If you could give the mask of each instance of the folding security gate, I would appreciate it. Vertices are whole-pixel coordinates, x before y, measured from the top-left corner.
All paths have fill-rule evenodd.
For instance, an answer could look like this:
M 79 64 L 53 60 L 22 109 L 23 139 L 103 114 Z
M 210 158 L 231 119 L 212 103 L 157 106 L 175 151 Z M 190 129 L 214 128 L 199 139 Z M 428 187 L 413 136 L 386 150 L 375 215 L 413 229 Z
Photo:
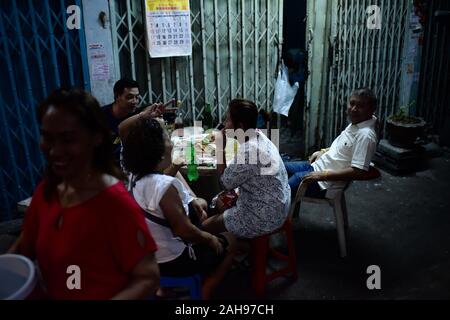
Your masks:
M 424 118 L 433 127 L 434 133 L 438 134 L 442 145 L 450 146 L 450 80 L 449 82 L 450 68 L 450 1 L 446 0 L 433 0 L 427 1 L 428 9 L 427 16 L 428 18 L 425 24 L 424 48 L 422 58 L 421 75 L 418 100 L 418 114 Z
M 36 107 L 53 89 L 63 86 L 77 86 L 89 89 L 89 70 L 87 65 L 84 35 L 83 30 L 67 30 L 67 6 L 75 4 L 81 6 L 81 0 L 9 0 L 0 2 L 0 169 L 0 221 L 11 218 L 17 202 L 31 195 L 42 174 L 44 162 L 39 150 L 39 130 L 36 117 Z
M 144 10 L 144 0 L 111 0 L 110 5 L 116 66 L 116 78 L 126 76 L 138 79 L 144 104 L 159 101 L 167 101 L 174 98 L 182 101 L 183 117 L 188 120 L 201 119 L 205 104 L 210 102 L 215 120 L 221 121 L 229 101 L 233 98 L 240 97 L 254 100 L 260 108 L 270 110 L 274 88 L 276 67 L 280 57 L 282 38 L 282 22 L 283 0 L 190 0 L 192 41 L 192 56 L 184 57 L 153 59 L 149 57 L 146 48 Z
M 332 0 L 325 3 L 326 11 L 313 12 L 309 11 L 310 15 L 327 15 L 327 19 L 323 38 L 317 37 L 314 31 L 314 20 L 321 17 L 309 17 L 308 38 L 310 57 L 310 71 L 315 67 L 311 47 L 318 46 L 317 42 L 325 48 L 321 53 L 324 57 L 322 73 L 326 75 L 323 79 L 319 79 L 319 84 L 311 83 L 307 88 L 309 97 L 314 96 L 314 90 L 320 91 L 316 100 L 310 100 L 305 112 L 306 126 L 305 146 L 311 151 L 317 147 L 330 145 L 333 140 L 347 124 L 346 115 L 347 102 L 350 94 L 353 89 L 364 86 L 372 87 L 379 99 L 376 114 L 383 130 L 385 120 L 398 106 L 403 48 L 410 0 Z M 366 26 L 368 17 L 367 8 L 375 4 L 380 8 L 381 22 L 381 29 L 371 29 Z M 313 6 L 325 1 L 321 0 L 317 1 L 312 0 L 307 4 Z

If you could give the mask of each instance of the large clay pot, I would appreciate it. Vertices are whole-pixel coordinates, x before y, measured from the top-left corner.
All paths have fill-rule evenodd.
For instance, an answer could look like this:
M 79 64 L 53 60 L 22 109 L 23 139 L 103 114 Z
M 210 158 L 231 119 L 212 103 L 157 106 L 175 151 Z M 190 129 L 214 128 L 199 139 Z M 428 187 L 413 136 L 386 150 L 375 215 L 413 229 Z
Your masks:
M 410 123 L 406 124 L 392 120 L 387 120 L 387 126 L 386 128 L 388 136 L 388 140 L 391 145 L 403 148 L 408 148 L 413 147 L 415 140 L 423 134 L 423 130 L 426 123 L 422 118 L 418 118 L 419 122 L 417 123 Z

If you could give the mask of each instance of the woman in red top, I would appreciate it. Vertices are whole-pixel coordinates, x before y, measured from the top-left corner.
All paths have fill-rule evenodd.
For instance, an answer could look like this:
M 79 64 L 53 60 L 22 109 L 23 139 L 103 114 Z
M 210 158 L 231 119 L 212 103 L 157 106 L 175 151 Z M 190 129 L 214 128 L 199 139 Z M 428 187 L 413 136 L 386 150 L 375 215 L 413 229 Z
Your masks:
M 41 124 L 41 137 L 40 146 L 48 162 L 45 177 L 34 193 L 31 204 L 26 214 L 21 236 L 11 251 L 19 253 L 36 260 L 43 278 L 43 288 L 51 299 L 135 299 L 147 297 L 155 292 L 159 283 L 159 271 L 154 255 L 156 245 L 148 230 L 141 210 L 128 193 L 120 179 L 124 176 L 114 165 L 112 146 L 107 125 L 101 112 L 99 104 L 93 96 L 81 90 L 56 90 L 39 108 L 39 117 Z

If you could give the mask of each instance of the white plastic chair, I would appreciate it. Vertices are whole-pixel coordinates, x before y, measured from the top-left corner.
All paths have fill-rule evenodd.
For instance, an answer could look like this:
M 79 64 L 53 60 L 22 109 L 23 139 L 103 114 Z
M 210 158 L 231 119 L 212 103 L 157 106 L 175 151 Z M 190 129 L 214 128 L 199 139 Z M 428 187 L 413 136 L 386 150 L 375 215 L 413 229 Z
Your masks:
M 299 207 L 294 209 L 294 212 L 300 212 L 301 201 L 302 202 L 321 204 L 328 204 L 333 208 L 340 252 L 341 257 L 347 257 L 346 236 L 346 229 L 348 229 L 348 219 L 346 202 L 345 197 L 345 192 L 350 185 L 352 181 L 348 181 L 342 189 L 334 191 L 331 196 L 323 198 L 305 197 L 307 186 L 306 184 L 301 183 L 297 190 L 295 199 L 293 203 Z M 362 176 L 357 180 L 370 180 L 375 179 L 381 176 L 381 174 L 375 167 L 371 165 L 368 172 L 363 176 Z
M 334 212 L 338 240 L 340 252 L 341 257 L 347 257 L 346 238 L 345 231 L 348 227 L 348 220 L 346 203 L 345 198 L 345 191 L 348 187 L 352 181 L 349 181 L 342 189 L 336 190 L 330 198 L 319 198 L 309 197 L 305 196 L 307 185 L 302 182 L 297 190 L 297 193 L 294 202 L 298 207 L 298 210 L 296 207 L 296 212 L 300 212 L 301 203 L 303 202 L 321 204 L 328 204 L 333 208 Z

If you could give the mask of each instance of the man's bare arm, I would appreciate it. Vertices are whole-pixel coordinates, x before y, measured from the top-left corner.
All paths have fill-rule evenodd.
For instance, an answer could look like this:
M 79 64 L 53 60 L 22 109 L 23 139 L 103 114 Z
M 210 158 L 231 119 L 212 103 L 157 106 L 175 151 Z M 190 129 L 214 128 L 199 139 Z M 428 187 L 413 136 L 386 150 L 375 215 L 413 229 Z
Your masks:
M 304 183 L 308 183 L 316 181 L 343 181 L 360 180 L 364 179 L 367 174 L 367 171 L 353 167 L 340 170 L 328 170 L 324 171 L 312 172 L 304 177 L 302 181 Z
M 162 105 L 162 104 L 158 103 L 150 106 L 149 106 L 139 113 L 128 118 L 121 122 L 118 127 L 119 133 L 120 138 L 123 140 L 125 139 L 129 131 L 132 126 L 140 117 L 144 116 L 148 116 L 154 118 L 158 117 L 162 114 L 160 109 Z

